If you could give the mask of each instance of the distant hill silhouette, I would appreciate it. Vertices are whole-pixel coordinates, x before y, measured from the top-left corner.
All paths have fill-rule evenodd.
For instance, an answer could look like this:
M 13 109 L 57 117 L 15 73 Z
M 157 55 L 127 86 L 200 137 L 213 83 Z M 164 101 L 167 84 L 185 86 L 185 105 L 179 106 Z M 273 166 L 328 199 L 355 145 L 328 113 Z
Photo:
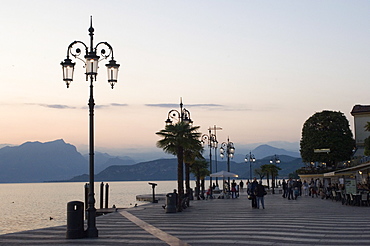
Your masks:
M 95 175 L 95 181 L 136 181 L 159 180 L 177 180 L 177 159 L 160 159 L 151 161 L 144 162 L 132 165 L 124 165 L 116 166 L 118 165 L 111 166 L 107 168 L 101 172 Z M 67 181 L 78 182 L 86 182 L 90 179 L 88 175 L 80 175 Z
M 300 154 L 299 152 L 289 151 L 285 150 L 285 149 L 273 147 L 269 145 L 265 144 L 262 144 L 255 148 L 255 149 L 251 150 L 252 154 L 254 155 L 256 159 L 262 159 L 268 156 L 271 156 L 275 154 L 279 156 L 281 155 L 290 156 L 297 158 L 300 158 Z M 238 146 L 235 146 L 236 150 L 235 151 L 235 155 L 233 159 L 236 162 L 243 162 L 247 153 L 248 155 L 250 151 L 242 148 L 238 148 Z
M 101 172 L 95 175 L 95 181 L 138 181 L 161 180 L 177 180 L 177 159 L 159 159 L 132 165 L 110 166 Z M 289 174 L 302 167 L 302 163 L 301 158 L 297 158 L 289 156 L 279 156 L 281 162 L 278 166 L 282 169 L 279 173 L 279 177 L 287 177 Z M 239 178 L 244 179 L 248 179 L 250 175 L 249 168 L 249 163 L 241 162 L 243 163 L 237 163 L 231 160 L 230 165 L 230 171 L 239 175 Z M 266 157 L 266 158 L 258 160 L 253 164 L 252 177 L 254 177 L 253 170 L 264 164 L 269 164 L 271 157 Z M 76 182 L 88 182 L 89 176 L 85 174 L 73 178 L 67 181 Z M 227 165 L 226 161 L 218 161 L 217 171 L 227 170 Z M 216 172 L 215 164 L 213 160 L 213 172 Z
M 62 139 L 44 143 L 36 142 L 27 142 L 19 146 L 5 147 L 0 149 L 0 182 L 42 182 L 46 180 L 61 180 L 69 178 L 79 173 L 87 173 L 88 169 L 87 161 L 83 157 L 77 150 L 75 146 L 65 143 Z
M 19 146 L 8 146 L 0 149 L 0 183 L 24 182 L 67 181 L 88 181 L 88 155 L 82 156 L 73 145 L 66 143 L 61 139 L 44 143 L 38 142 L 27 142 Z M 151 161 L 142 162 L 137 164 L 129 157 L 115 157 L 105 153 L 95 152 L 95 167 L 96 181 L 121 181 L 144 180 L 177 180 L 177 163 L 176 159 L 158 159 Z M 274 154 L 278 154 L 281 161 L 279 165 L 282 169 L 279 173 L 279 176 L 286 176 L 302 166 L 300 158 L 295 157 L 297 153 L 291 152 L 265 145 L 261 145 L 251 152 L 255 155 L 257 160 L 253 165 L 253 169 L 268 163 Z M 242 178 L 249 178 L 249 164 L 244 162 L 245 153 L 237 155 L 231 161 L 230 171 L 236 173 Z M 218 171 L 227 170 L 226 161 L 218 158 Z M 213 172 L 216 172 L 216 167 L 213 159 Z M 285 155 L 280 153 L 296 154 L 294 156 Z M 236 148 L 236 153 L 243 151 Z M 207 158 L 207 149 L 204 155 Z
M 131 165 L 136 163 L 133 159 L 127 156 L 122 157 L 118 157 L 112 156 L 106 153 L 102 153 L 97 151 L 95 151 L 94 155 L 95 173 L 99 173 L 100 172 L 106 168 L 112 165 Z M 88 161 L 89 159 L 89 155 L 85 153 L 84 158 Z

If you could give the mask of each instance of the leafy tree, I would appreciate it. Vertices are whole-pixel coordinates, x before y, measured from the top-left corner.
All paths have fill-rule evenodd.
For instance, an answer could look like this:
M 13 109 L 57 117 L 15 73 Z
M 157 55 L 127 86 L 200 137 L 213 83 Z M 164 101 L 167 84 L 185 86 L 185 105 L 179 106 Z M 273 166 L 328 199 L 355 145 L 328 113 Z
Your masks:
M 260 180 L 262 180 L 266 174 L 261 168 L 255 168 L 254 170 L 254 174 L 259 176 Z M 252 182 L 252 181 L 253 180 L 249 181 Z
M 182 202 L 184 194 L 184 188 L 183 183 L 184 181 L 183 176 L 184 170 L 183 166 L 184 160 L 184 150 L 192 149 L 192 146 L 198 146 L 199 142 L 200 133 L 197 132 L 199 126 L 194 127 L 184 122 L 178 122 L 177 124 L 171 125 L 166 125 L 165 129 L 155 133 L 163 138 L 157 142 L 157 147 L 161 148 L 167 153 L 172 154 L 177 156 L 178 166 L 178 195 L 177 210 L 182 212 Z
M 364 141 L 364 149 L 365 147 L 364 154 L 366 156 L 370 156 L 370 137 L 367 137 Z
M 335 166 L 336 162 L 348 160 L 351 158 L 355 144 L 352 133 L 349 127 L 349 123 L 343 113 L 334 111 L 323 111 L 314 114 L 304 123 L 302 131 L 302 137 L 300 143 L 300 152 L 304 162 L 325 162 L 329 166 Z M 315 153 L 313 149 L 330 149 L 330 153 Z
M 366 156 L 370 156 L 370 137 L 367 137 L 364 141 L 364 146 L 365 150 L 364 153 Z M 366 122 L 368 123 L 364 126 L 365 130 L 366 131 L 370 131 L 370 122 Z
M 204 178 L 209 175 L 210 175 L 209 171 L 208 167 L 209 168 L 208 162 L 202 157 L 203 158 L 196 159 L 192 165 L 190 167 L 190 172 L 193 173 L 196 179 L 196 189 L 197 199 L 200 200 L 200 197 L 204 198 L 203 189 L 204 191 L 204 181 L 201 189 L 201 180 L 205 181 L 204 180 Z
M 293 172 L 288 174 L 288 177 L 294 179 L 299 179 L 299 175 L 297 171 L 297 170 Z

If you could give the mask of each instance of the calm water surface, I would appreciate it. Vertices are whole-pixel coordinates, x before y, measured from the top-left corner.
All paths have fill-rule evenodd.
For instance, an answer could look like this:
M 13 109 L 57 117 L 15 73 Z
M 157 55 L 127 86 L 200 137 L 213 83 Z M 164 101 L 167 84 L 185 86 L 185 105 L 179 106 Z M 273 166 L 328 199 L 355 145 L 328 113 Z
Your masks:
M 0 184 L 0 206 L 1 210 L 0 223 L 0 234 L 3 234 L 26 230 L 57 226 L 66 224 L 67 204 L 70 201 L 84 201 L 84 183 L 38 183 L 16 184 Z M 146 181 L 134 181 L 132 182 L 108 182 L 109 186 L 109 207 L 112 207 L 114 203 L 118 208 L 123 208 L 132 207 L 136 203 L 139 205 L 145 203 L 136 201 L 136 195 L 152 193 L 151 185 Z M 155 191 L 157 194 L 171 192 L 177 185 L 177 181 L 154 181 L 157 185 Z M 95 183 L 95 189 L 96 209 L 100 206 L 99 198 L 100 196 L 100 182 Z

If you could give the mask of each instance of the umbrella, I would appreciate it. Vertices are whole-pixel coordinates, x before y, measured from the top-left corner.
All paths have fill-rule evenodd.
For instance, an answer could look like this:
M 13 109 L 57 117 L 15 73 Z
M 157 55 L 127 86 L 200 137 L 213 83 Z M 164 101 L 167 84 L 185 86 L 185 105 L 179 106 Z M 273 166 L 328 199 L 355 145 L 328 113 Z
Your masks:
M 213 173 L 209 176 L 212 177 L 223 177 L 221 178 L 230 177 L 238 177 L 238 175 L 236 174 L 225 171 L 219 171 L 221 172 Z

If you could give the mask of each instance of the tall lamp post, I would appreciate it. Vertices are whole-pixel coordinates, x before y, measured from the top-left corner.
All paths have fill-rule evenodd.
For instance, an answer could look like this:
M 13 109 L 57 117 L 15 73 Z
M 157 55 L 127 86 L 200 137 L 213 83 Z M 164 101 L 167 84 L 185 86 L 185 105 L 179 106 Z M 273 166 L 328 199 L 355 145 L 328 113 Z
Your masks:
M 214 145 L 215 161 L 215 172 L 218 172 L 217 154 L 218 143 L 216 134 L 217 130 L 222 130 L 222 128 L 221 127 L 217 127 L 215 124 L 214 127 L 212 129 L 214 132 L 215 140 Z M 218 177 L 216 177 L 216 185 L 219 186 L 218 183 Z
M 226 152 L 227 158 L 227 164 L 228 170 L 226 171 L 230 172 L 230 158 L 232 159 L 234 155 L 235 151 L 235 148 L 233 143 L 229 141 L 229 137 L 228 136 L 227 142 L 223 142 L 221 145 L 220 150 L 220 155 L 222 159 L 225 155 L 225 151 Z M 228 187 L 230 191 L 230 177 L 228 177 Z
M 271 158 L 270 163 L 271 164 L 275 165 L 280 163 L 280 159 L 279 158 L 276 154 Z M 272 172 L 272 193 L 275 194 L 275 178 L 276 178 Z
M 248 152 L 250 153 L 245 156 L 245 161 L 246 163 L 249 162 L 250 176 L 250 183 L 252 180 L 252 167 L 251 163 L 253 162 L 253 164 L 256 160 L 255 156 L 250 152 Z
M 167 126 L 170 125 L 174 124 L 174 120 L 178 122 L 183 122 L 187 124 L 192 125 L 193 121 L 191 119 L 190 115 L 190 111 L 189 111 L 183 107 L 182 98 L 180 98 L 180 111 L 173 109 L 168 112 L 168 117 L 166 121 L 165 122 Z M 179 201 L 181 201 L 184 194 L 183 187 L 183 176 L 182 179 L 181 183 L 182 184 L 178 183 L 178 197 Z M 186 186 L 187 190 L 189 188 L 189 184 L 186 184 L 187 188 Z M 181 170 L 183 168 L 182 166 Z
M 94 47 L 93 41 L 94 29 L 92 26 L 92 16 L 90 19 L 90 28 L 88 29 L 90 38 L 90 47 L 81 41 L 74 41 L 68 46 L 67 53 L 67 57 L 61 64 L 63 68 L 63 80 L 65 81 L 68 89 L 73 79 L 73 75 L 75 63 L 70 58 L 70 56 L 83 61 L 86 69 L 85 76 L 86 74 L 86 81 L 90 80 L 90 96 L 88 104 L 89 108 L 89 183 L 88 206 L 87 210 L 88 214 L 87 219 L 87 225 L 86 236 L 90 238 L 98 237 L 98 231 L 96 227 L 96 213 L 94 193 L 94 104 L 95 106 L 93 95 L 93 82 L 96 81 L 98 67 L 98 63 L 102 60 L 111 57 L 111 59 L 106 66 L 108 70 L 108 81 L 113 89 L 114 86 L 117 81 L 118 71 L 119 66 L 114 59 L 112 46 L 106 42 L 100 42 Z M 82 52 L 81 48 L 85 49 L 84 60 L 80 58 Z M 99 47 L 101 57 L 96 54 Z M 107 51 L 103 48 L 108 48 L 108 53 Z
M 211 128 L 209 128 L 209 134 L 203 134 L 201 138 L 203 144 L 207 143 L 209 148 L 210 169 L 210 174 L 212 174 L 212 148 L 215 148 L 215 144 L 217 143 L 216 137 L 215 135 L 211 133 Z M 210 187 L 213 187 L 212 186 L 212 176 L 210 176 Z M 211 197 L 212 195 L 212 191 L 213 193 L 212 188 L 211 189 Z

